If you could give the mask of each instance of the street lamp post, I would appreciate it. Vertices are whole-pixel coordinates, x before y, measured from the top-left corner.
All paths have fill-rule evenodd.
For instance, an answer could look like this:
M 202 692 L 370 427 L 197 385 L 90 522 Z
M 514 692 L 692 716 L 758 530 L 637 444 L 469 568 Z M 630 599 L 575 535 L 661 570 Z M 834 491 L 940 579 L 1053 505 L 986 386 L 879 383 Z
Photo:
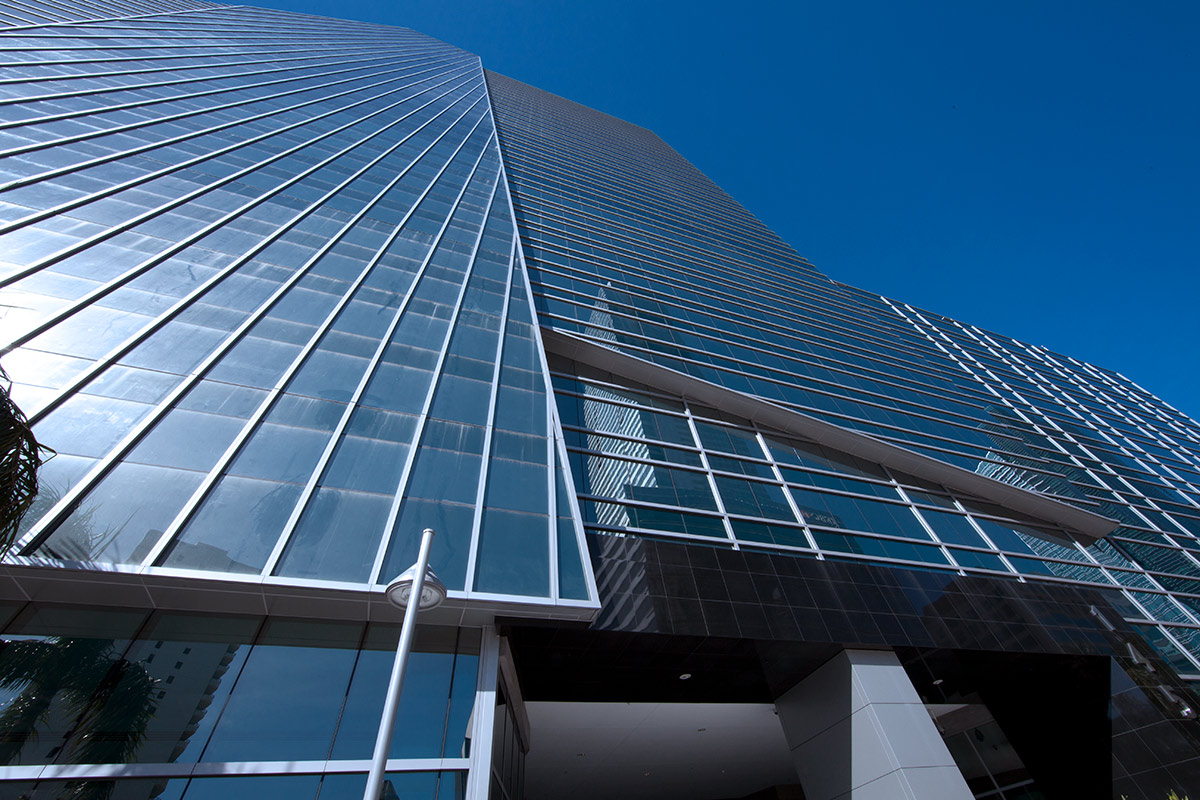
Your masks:
M 423 532 L 417 562 L 387 585 L 385 593 L 389 602 L 405 609 L 404 619 L 379 727 L 371 767 L 363 800 L 379 800 L 381 793 L 402 685 L 416 625 L 417 611 L 437 607 L 446 597 L 447 589 L 428 567 L 429 554 L 434 530 L 426 528 Z M 410 602 L 415 597 L 417 602 Z

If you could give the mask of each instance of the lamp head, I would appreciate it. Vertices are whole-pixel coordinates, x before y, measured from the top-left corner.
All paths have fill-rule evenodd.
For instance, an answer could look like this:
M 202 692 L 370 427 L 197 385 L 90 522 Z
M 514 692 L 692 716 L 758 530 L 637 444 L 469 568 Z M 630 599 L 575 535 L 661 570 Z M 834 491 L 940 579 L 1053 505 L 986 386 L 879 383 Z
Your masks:
M 417 574 L 417 565 L 413 565 L 388 584 L 385 593 L 389 602 L 401 608 L 407 607 L 411 599 L 412 590 Z M 441 604 L 447 598 L 447 588 L 427 566 L 418 604 L 419 610 L 427 610 Z

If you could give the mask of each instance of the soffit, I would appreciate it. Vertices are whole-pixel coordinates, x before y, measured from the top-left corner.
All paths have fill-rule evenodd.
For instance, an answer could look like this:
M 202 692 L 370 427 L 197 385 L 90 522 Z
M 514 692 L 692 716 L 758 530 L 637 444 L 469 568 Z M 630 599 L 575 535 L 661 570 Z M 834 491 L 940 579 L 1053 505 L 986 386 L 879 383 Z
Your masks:
M 558 330 L 542 328 L 542 340 L 548 351 L 708 405 L 785 433 L 801 437 L 836 450 L 892 468 L 998 504 L 1015 512 L 1064 527 L 1086 545 L 1116 530 L 1119 522 L 1037 493 L 988 477 L 743 393 L 708 382 L 627 354 L 585 338 Z

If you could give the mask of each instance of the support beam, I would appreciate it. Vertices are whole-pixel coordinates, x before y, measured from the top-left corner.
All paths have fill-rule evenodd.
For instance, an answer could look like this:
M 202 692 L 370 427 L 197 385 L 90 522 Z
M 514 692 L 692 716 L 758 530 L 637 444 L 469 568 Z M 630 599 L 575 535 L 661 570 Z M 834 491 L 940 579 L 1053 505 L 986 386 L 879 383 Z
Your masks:
M 892 651 L 844 650 L 778 699 L 775 705 L 807 800 L 970 800 L 973 796 L 905 671 Z

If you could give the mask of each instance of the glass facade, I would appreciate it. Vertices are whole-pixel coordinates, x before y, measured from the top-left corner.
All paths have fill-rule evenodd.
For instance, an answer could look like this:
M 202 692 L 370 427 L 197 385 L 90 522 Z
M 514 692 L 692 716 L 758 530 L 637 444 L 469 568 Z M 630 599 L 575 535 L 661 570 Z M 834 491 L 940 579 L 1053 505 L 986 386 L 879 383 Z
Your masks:
M 89 775 L 75 782 L 40 781 L 35 787 L 0 782 L 2 797 L 204 797 L 246 783 L 246 791 L 315 795 L 323 776 L 348 797 L 365 785 L 364 759 L 370 759 L 399 626 L 241 615 L 31 604 L 3 608 L 8 619 L 0 652 L 0 742 L 0 761 L 11 766 L 33 765 L 57 773 L 71 772 L 69 765 L 89 765 L 92 772 L 104 773 L 103 765 L 139 765 L 149 778 L 109 783 Z M 418 634 L 399 706 L 406 723 L 392 740 L 390 759 L 456 764 L 460 771 L 402 776 L 403 780 L 449 784 L 437 796 L 453 797 L 462 788 L 470 745 L 468 726 L 475 699 L 480 648 L 480 629 L 425 627 Z M 261 777 L 253 762 L 275 762 L 272 778 Z M 212 777 L 211 764 L 221 763 L 220 777 Z
M 184 570 L 367 586 L 385 583 L 414 560 L 420 530 L 437 528 L 431 566 L 461 597 L 506 597 L 595 606 L 584 572 L 581 535 L 558 522 L 563 479 L 527 282 L 515 263 L 516 233 L 479 59 L 410 31 L 215 6 L 202 14 L 169 13 L 14 29 L 5 37 L 7 64 L 3 204 L 6 369 L 40 440 L 58 453 L 42 471 L 43 494 L 17 549 L 22 557 L 146 570 Z
M 1183 673 L 1200 678 L 1200 425 L 1115 373 L 832 281 L 823 275 L 651 132 L 493 73 L 487 74 L 540 324 L 568 341 L 583 340 L 892 444 L 947 464 L 1113 519 L 1112 532 L 1099 542 L 912 475 L 788 436 L 731 415 L 559 358 L 554 383 L 585 523 L 593 531 L 686 538 L 737 547 L 784 549 L 817 557 L 853 557 L 956 570 L 1125 587 L 1132 619 L 1161 623 L 1149 636 Z
M 398 628 L 381 603 L 383 585 L 413 562 L 422 528 L 436 529 L 431 564 L 451 595 L 417 637 L 384 797 L 521 797 L 527 780 L 520 692 L 497 691 L 498 618 L 638 627 L 656 598 L 671 600 L 657 630 L 678 635 L 869 646 L 1047 650 L 1069 640 L 1085 656 L 1096 602 L 1183 680 L 1200 679 L 1200 425 L 1118 374 L 839 283 L 824 275 L 651 132 L 487 71 L 475 55 L 406 29 L 189 0 L 20 0 L 0 12 L 0 348 L 14 397 L 54 455 L 41 470 L 41 494 L 0 574 L 0 798 L 361 797 Z M 1083 598 L 1053 621 L 1025 612 L 1020 637 L 939 629 L 919 615 L 966 620 L 982 608 L 1001 622 L 1026 597 L 1052 608 L 1052 597 Z M 998 761 L 976 769 L 982 792 L 1020 791 L 1026 774 Z

